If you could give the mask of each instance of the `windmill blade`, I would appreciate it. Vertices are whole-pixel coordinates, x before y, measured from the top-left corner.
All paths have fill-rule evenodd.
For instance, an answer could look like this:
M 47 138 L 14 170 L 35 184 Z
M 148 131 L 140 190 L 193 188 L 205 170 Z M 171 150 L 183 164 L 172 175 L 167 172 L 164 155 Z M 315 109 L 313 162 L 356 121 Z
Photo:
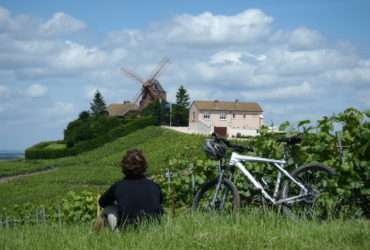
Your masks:
M 169 58 L 165 57 L 160 61 L 160 62 L 157 67 L 155 71 L 151 74 L 151 76 L 148 81 L 150 82 L 151 81 L 158 76 L 160 72 L 161 72 L 168 66 L 170 62 Z
M 142 88 L 135 96 L 135 98 L 134 98 L 132 103 L 135 104 L 137 104 L 139 99 L 142 95 Z
M 125 68 L 121 68 L 122 73 L 123 72 L 132 79 L 136 81 L 139 81 L 142 85 L 145 84 L 145 81 L 134 72 L 131 71 Z
M 124 115 L 125 115 L 134 109 L 135 109 L 136 105 L 135 107 L 136 104 L 138 108 L 139 107 L 137 103 L 142 94 L 142 93 L 141 89 L 135 96 L 135 97 L 128 108 L 123 114 Z

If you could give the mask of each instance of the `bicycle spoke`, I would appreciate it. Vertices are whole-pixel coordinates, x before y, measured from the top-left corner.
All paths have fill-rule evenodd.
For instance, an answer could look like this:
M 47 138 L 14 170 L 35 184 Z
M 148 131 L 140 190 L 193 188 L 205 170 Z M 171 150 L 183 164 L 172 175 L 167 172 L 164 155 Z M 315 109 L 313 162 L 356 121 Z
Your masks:
M 288 182 L 285 190 L 284 191 L 283 198 L 293 197 L 299 195 L 304 195 L 302 201 L 298 202 L 292 202 L 282 210 L 289 216 L 302 217 L 309 219 L 318 218 L 330 213 L 327 209 L 325 201 L 323 203 L 322 194 L 324 193 L 328 193 L 330 188 L 324 185 L 324 179 L 331 178 L 334 172 L 328 167 L 321 164 L 310 164 L 295 170 L 291 175 L 295 178 L 305 186 L 307 190 L 307 194 L 304 193 L 299 186 L 292 182 Z

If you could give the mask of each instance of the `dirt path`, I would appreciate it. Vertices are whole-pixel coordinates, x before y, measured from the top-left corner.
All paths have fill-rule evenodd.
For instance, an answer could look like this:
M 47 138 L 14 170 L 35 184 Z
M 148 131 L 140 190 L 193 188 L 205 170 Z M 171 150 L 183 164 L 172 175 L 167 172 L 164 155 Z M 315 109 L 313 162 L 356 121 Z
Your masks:
M 55 168 L 50 168 L 48 169 L 35 172 L 28 173 L 16 175 L 3 177 L 0 178 L 0 183 L 4 183 L 9 181 L 23 177 L 29 176 L 36 175 L 44 173 L 52 172 L 57 170 L 61 168 L 57 167 L 53 167 Z

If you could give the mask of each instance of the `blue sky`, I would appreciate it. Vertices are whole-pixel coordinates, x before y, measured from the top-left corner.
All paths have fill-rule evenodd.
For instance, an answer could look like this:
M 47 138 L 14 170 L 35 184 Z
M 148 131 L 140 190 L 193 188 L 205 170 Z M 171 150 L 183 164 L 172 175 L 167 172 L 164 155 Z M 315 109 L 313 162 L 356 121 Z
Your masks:
M 159 1 L 90 0 L 82 1 L 34 1 L 0 0 L 0 149 L 24 149 L 40 141 L 61 139 L 67 123 L 76 118 L 79 112 L 88 108 L 94 92 L 99 88 L 108 104 L 132 99 L 139 90 L 139 86 L 119 72 L 120 67 L 127 67 L 135 71 L 144 78 L 150 74 L 162 57 L 167 56 L 173 62 L 158 79 L 168 92 L 168 100 L 174 101 L 176 91 L 181 84 L 188 90 L 192 100 L 257 101 L 264 110 L 265 124 L 278 124 L 286 120 L 294 122 L 304 119 L 318 120 L 321 116 L 339 112 L 352 106 L 361 110 L 370 109 L 370 34 L 368 26 L 370 22 L 370 0 L 321 1 Z

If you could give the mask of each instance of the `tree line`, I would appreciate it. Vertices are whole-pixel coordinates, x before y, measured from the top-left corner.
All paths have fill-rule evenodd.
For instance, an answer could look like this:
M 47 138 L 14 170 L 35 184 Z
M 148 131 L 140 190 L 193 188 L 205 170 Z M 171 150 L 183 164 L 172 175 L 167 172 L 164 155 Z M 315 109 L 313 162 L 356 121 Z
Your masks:
M 176 94 L 176 103 L 170 103 L 160 99 L 153 101 L 139 113 L 121 118 L 109 116 L 104 98 L 98 89 L 94 95 L 92 102 L 90 104 L 90 110 L 85 110 L 81 112 L 76 120 L 70 122 L 64 130 L 64 140 L 69 148 L 80 142 L 93 139 L 100 135 L 108 133 L 109 131 L 138 117 L 152 116 L 156 117 L 156 125 L 188 126 L 188 121 L 190 101 L 190 97 L 185 88 L 181 85 Z

